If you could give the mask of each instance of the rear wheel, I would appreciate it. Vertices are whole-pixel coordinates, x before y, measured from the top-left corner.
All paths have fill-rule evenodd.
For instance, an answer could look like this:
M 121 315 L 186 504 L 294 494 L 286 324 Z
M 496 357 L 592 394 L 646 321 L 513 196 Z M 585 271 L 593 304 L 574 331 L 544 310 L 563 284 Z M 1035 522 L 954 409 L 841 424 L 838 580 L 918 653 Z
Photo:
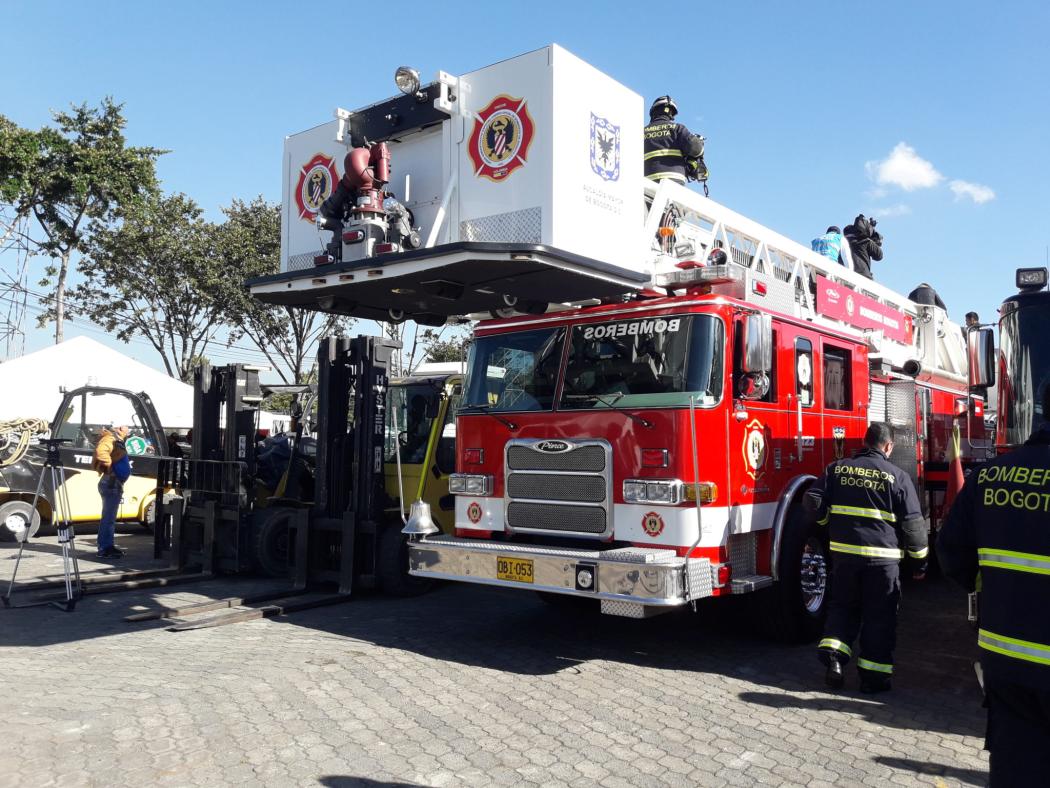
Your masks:
M 769 635 L 779 640 L 790 642 L 806 642 L 814 640 L 821 635 L 826 617 L 829 595 L 830 564 L 828 546 L 823 532 L 804 511 L 799 504 L 790 510 L 784 529 L 778 565 L 778 580 L 774 587 L 765 591 L 755 600 L 761 602 L 759 611 Z

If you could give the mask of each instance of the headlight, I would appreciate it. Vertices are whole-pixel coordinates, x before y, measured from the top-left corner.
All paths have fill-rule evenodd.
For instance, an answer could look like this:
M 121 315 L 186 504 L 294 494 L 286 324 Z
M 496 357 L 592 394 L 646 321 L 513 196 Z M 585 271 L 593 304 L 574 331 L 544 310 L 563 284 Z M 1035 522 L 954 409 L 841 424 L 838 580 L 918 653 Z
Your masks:
M 654 482 L 646 484 L 646 496 L 649 502 L 664 503 L 675 503 L 675 490 L 667 482 Z
M 395 73 L 395 83 L 399 91 L 406 95 L 414 95 L 419 92 L 420 84 L 419 72 L 415 69 L 405 66 L 400 66 Z
M 672 505 L 680 503 L 683 499 L 683 483 L 679 480 L 648 480 L 630 479 L 623 482 L 623 493 L 625 503 L 652 503 Z
M 492 477 L 487 475 L 463 474 L 452 474 L 449 478 L 449 493 L 478 496 L 484 496 L 489 495 L 492 489 Z
M 624 500 L 629 503 L 642 502 L 646 500 L 646 482 L 629 480 L 624 482 Z

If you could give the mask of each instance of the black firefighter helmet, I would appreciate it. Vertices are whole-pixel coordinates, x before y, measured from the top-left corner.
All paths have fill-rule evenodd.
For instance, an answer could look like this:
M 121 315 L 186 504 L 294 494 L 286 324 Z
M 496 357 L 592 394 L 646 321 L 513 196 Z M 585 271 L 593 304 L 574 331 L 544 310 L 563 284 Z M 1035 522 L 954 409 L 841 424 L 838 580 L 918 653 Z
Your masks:
M 678 109 L 676 104 L 672 98 L 668 95 L 663 95 L 654 100 L 650 108 L 650 117 L 654 117 L 662 115 L 668 115 L 673 118 L 678 114 Z

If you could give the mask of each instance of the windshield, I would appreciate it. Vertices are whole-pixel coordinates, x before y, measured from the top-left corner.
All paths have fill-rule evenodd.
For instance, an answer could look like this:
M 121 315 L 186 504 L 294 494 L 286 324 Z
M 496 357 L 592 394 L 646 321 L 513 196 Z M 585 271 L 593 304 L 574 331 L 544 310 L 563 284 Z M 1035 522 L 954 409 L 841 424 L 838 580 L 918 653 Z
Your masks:
M 1001 444 L 1016 445 L 1025 442 L 1044 417 L 1041 407 L 1041 394 L 1050 382 L 1050 344 L 1046 339 L 1050 334 L 1050 311 L 1045 302 L 1022 306 L 1004 314 L 1000 326 L 1000 411 L 997 418 Z
M 565 335 L 565 328 L 549 328 L 524 332 L 494 335 L 477 338 L 470 348 L 463 404 L 463 408 L 482 407 L 494 412 L 509 411 L 535 411 L 552 409 Z
M 388 400 L 389 413 L 386 422 L 386 435 L 384 457 L 386 462 L 395 462 L 394 446 L 400 445 L 401 462 L 409 464 L 424 462 L 431 432 L 431 427 L 438 408 L 438 403 L 441 393 L 439 389 L 428 384 L 414 384 L 410 385 L 394 385 L 389 389 Z M 396 414 L 397 430 L 400 434 L 395 436 L 394 428 L 395 410 Z
M 723 358 L 725 350 L 725 338 L 721 321 L 709 314 L 635 319 L 583 325 L 573 327 L 565 384 L 559 408 L 641 407 L 688 406 L 690 394 L 697 394 L 700 407 L 714 405 L 721 397 L 723 386 Z

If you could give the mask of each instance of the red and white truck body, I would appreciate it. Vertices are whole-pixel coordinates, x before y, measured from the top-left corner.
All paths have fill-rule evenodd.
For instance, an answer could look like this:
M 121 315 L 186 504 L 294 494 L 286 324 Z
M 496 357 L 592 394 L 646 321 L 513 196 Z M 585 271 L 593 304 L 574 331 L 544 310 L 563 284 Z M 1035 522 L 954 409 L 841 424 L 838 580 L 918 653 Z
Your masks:
M 967 450 L 985 448 L 980 399 L 969 396 L 963 333 L 938 307 L 920 305 L 687 188 L 666 180 L 657 185 L 641 178 L 642 98 L 556 46 L 458 77 L 441 73 L 435 83 L 356 112 L 338 111 L 331 144 L 352 149 L 346 160 L 394 169 L 389 184 L 406 183 L 401 194 L 350 178 L 362 201 L 387 194 L 390 228 L 410 209 L 419 240 L 392 230 L 367 248 L 358 243 L 362 226 L 374 233 L 378 215 L 346 203 L 317 224 L 333 232 L 325 251 L 301 224 L 303 170 L 294 164 L 314 150 L 316 132 L 286 145 L 286 240 L 283 273 L 251 283 L 261 300 L 369 317 L 439 323 L 459 315 L 478 320 L 458 414 L 454 536 L 430 536 L 408 524 L 410 574 L 598 599 L 606 613 L 642 617 L 705 597 L 775 589 L 767 594 L 798 631 L 812 627 L 824 609 L 827 538 L 812 527 L 801 506 L 803 492 L 827 464 L 856 450 L 870 421 L 888 421 L 897 428 L 897 449 L 891 459 L 915 480 L 935 528 L 953 425 L 969 418 Z M 418 200 L 408 184 L 427 184 Z

